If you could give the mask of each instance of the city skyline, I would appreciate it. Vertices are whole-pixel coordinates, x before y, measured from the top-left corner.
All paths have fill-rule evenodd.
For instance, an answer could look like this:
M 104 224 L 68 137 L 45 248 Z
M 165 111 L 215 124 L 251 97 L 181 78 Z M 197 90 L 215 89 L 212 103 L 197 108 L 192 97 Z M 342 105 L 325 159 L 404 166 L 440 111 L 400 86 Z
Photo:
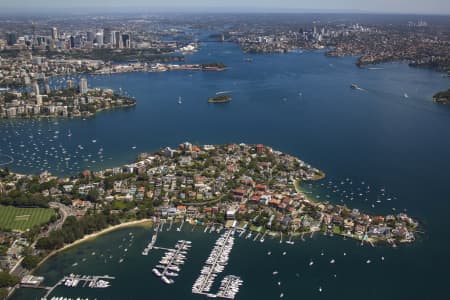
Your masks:
M 2 7 L 3 13 L 40 13 L 44 12 L 51 13 L 57 12 L 76 13 L 88 11 L 121 12 L 149 12 L 153 11 L 176 12 L 286 12 L 336 12 L 369 13 L 432 14 L 446 15 L 450 14 L 450 2 L 443 0 L 432 0 L 425 2 L 417 0 L 402 0 L 388 1 L 390 0 L 370 1 L 345 0 L 337 2 L 330 0 L 322 0 L 313 2 L 301 0 L 297 1 L 293 0 L 284 0 L 280 3 L 272 0 L 264 0 L 256 1 L 252 0 L 242 1 L 233 0 L 223 1 L 192 0 L 187 5 L 185 1 L 175 0 L 166 1 L 154 0 L 149 1 L 137 0 L 129 0 L 124 7 L 123 1 L 114 0 L 110 1 L 92 1 L 82 0 L 74 2 L 47 0 L 37 2 L 29 0 L 18 0 L 16 1 L 2 1 Z M 148 11 L 142 11 L 143 8 Z

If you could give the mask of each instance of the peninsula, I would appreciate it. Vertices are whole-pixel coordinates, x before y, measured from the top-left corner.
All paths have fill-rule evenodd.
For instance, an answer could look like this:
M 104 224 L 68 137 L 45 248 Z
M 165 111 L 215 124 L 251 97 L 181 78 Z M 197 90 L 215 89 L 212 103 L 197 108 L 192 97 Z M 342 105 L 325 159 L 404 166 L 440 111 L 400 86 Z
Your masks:
M 79 88 L 75 89 L 71 80 L 68 81 L 68 88 L 59 90 L 50 90 L 48 83 L 45 86 L 45 93 L 41 95 L 38 83 L 33 83 L 33 93 L 23 92 L 7 92 L 0 95 L 0 117 L 6 118 L 25 117 L 89 117 L 94 115 L 99 111 L 117 108 L 122 108 L 131 107 L 136 105 L 136 100 L 128 96 L 120 95 L 109 89 L 88 89 L 86 78 L 81 78 Z
M 34 223 L 33 227 L 3 233 L 6 250 L 0 258 L 8 261 L 11 274 L 27 274 L 26 270 L 33 270 L 39 262 L 55 251 L 73 243 L 86 236 L 118 224 L 138 220 L 151 220 L 156 223 L 181 222 L 210 226 L 215 225 L 253 232 L 260 237 L 286 234 L 292 237 L 319 232 L 332 235 L 339 235 L 369 243 L 389 243 L 393 245 L 414 241 L 418 222 L 404 213 L 382 215 L 370 215 L 348 207 L 309 199 L 300 188 L 301 183 L 320 180 L 326 177 L 324 173 L 299 159 L 261 144 L 196 145 L 186 142 L 174 149 L 167 147 L 154 153 L 141 153 L 134 163 L 114 168 L 96 171 L 86 170 L 76 176 L 59 178 L 45 172 L 38 175 L 24 175 L 13 173 L 5 169 L 0 171 L 0 203 L 1 207 L 38 207 L 42 210 L 52 208 L 59 211 L 59 218 L 47 212 L 41 223 Z M 33 215 L 32 208 L 27 214 Z
M 450 104 L 450 89 L 446 90 L 448 91 L 443 91 L 436 93 L 433 97 L 433 101 L 437 103 L 444 104 Z

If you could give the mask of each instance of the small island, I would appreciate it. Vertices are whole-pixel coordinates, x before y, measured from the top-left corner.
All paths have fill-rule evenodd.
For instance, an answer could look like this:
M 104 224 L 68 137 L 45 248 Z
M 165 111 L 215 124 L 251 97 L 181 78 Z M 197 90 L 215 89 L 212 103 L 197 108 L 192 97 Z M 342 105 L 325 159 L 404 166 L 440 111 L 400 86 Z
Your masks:
M 208 103 L 226 103 L 231 101 L 232 99 L 233 98 L 229 95 L 225 94 L 220 94 L 213 97 L 208 98 Z
M 437 103 L 444 104 L 450 104 L 450 89 L 446 90 L 448 91 L 443 91 L 436 93 L 433 97 L 433 101 Z
M 130 97 L 118 94 L 110 89 L 88 89 L 86 78 L 81 78 L 78 90 L 73 87 L 73 83 L 70 79 L 66 89 L 54 90 L 50 90 L 48 83 L 45 86 L 45 93 L 41 95 L 38 83 L 33 83 L 33 92 L 7 92 L 0 95 L 0 117 L 4 118 L 29 117 L 90 117 L 103 110 L 131 107 L 136 105 L 136 100 Z

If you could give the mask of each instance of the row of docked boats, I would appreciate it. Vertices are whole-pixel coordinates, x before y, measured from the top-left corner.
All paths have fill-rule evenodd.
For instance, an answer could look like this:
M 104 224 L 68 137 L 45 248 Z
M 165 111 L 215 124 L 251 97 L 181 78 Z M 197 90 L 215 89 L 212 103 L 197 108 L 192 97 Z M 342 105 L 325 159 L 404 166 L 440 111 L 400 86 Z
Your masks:
M 239 291 L 240 287 L 243 283 L 243 280 L 238 276 L 233 275 L 229 275 L 224 277 L 224 278 L 221 282 L 221 286 L 219 287 L 219 291 L 217 294 L 218 297 L 230 299 L 234 299 L 236 295 Z
M 214 246 L 203 267 L 200 272 L 200 275 L 194 283 L 192 289 L 192 293 L 197 294 L 203 294 L 211 298 L 220 297 L 233 299 L 238 291 L 238 286 L 243 282 L 236 279 L 236 276 L 227 276 L 222 282 L 221 288 L 217 294 L 211 293 L 210 291 L 215 279 L 220 273 L 224 271 L 225 267 L 228 263 L 229 257 L 234 244 L 234 230 L 228 230 L 219 237 Z
M 75 298 L 59 297 L 51 297 L 50 300 L 89 300 L 89 298 L 79 298 L 81 297 Z M 41 298 L 41 300 L 47 300 L 47 298 Z
M 160 277 L 163 282 L 167 284 L 173 284 L 175 280 L 171 278 L 178 276 L 178 272 L 181 270 L 180 266 L 184 264 L 187 254 L 191 247 L 191 241 L 179 240 L 175 245 L 174 249 L 168 249 L 157 265 L 151 271 L 158 277 Z

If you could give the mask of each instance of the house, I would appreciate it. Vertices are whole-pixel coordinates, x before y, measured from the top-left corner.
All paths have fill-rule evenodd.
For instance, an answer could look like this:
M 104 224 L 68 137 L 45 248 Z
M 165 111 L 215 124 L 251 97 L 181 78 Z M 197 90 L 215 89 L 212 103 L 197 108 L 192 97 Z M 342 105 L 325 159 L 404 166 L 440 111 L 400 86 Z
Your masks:
M 234 220 L 235 218 L 236 213 L 236 209 L 232 208 L 231 208 L 227 210 L 226 213 L 226 219 L 229 220 Z
M 88 201 L 84 201 L 79 199 L 74 199 L 76 200 L 72 200 L 72 207 L 77 208 L 90 208 L 94 205 L 92 203 Z
M 178 215 L 183 214 L 185 214 L 187 210 L 187 207 L 183 205 L 178 205 L 176 208 L 177 213 Z
M 246 191 L 242 189 L 235 189 L 233 192 L 233 199 L 237 201 L 242 201 L 244 196 L 246 193 Z
M 265 192 L 267 190 L 267 186 L 263 184 L 256 184 L 255 188 L 256 188 L 257 191 L 260 191 Z

